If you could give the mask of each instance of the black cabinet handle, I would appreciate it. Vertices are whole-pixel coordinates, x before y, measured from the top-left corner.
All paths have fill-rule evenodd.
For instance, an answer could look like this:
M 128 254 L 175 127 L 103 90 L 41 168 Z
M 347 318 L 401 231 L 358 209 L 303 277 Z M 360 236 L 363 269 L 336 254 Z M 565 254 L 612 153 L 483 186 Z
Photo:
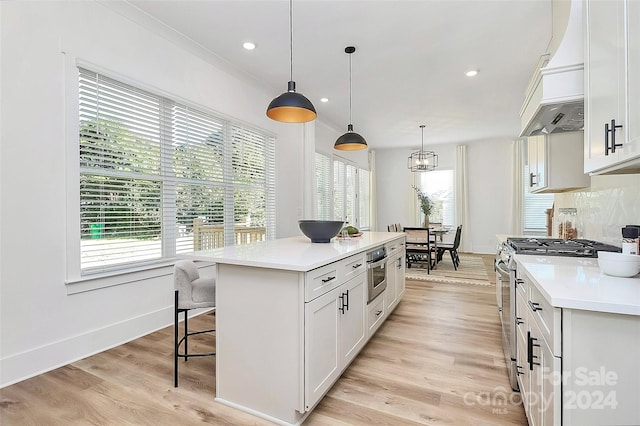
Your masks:
M 537 184 L 537 179 L 535 183 L 534 181 L 534 178 L 538 176 L 536 175 L 538 174 L 530 173 L 530 182 L 529 186 L 532 187 L 536 184 Z
M 360 263 L 356 264 L 351 267 L 354 269 L 356 269 L 362 266 L 362 264 Z
M 527 361 L 529 365 L 529 369 L 533 371 L 532 358 L 532 352 L 533 350 L 532 345 L 531 334 L 529 330 L 527 333 Z
M 527 332 L 527 357 L 529 365 L 529 369 L 532 370 L 534 365 L 538 366 L 541 364 L 538 362 L 534 362 L 534 359 L 538 359 L 538 356 L 534 355 L 533 352 L 533 348 L 536 347 L 540 347 L 540 345 L 533 342 L 539 340 L 536 338 L 532 337 L 530 332 L 531 331 Z
M 349 290 L 347 290 L 345 294 L 346 300 L 346 309 L 349 310 Z
M 520 285 L 524 284 L 524 280 L 523 280 L 519 278 L 518 277 L 515 281 L 515 287 L 517 288 L 518 285 Z
M 337 277 L 335 276 L 331 277 L 329 277 L 325 279 L 322 279 L 322 282 L 325 283 L 326 283 L 335 279 Z
M 533 312 L 540 311 L 544 310 L 541 308 L 539 303 L 533 302 L 530 300 L 529 299 L 528 303 Z
M 381 310 L 376 311 L 376 314 L 375 314 L 377 318 L 383 311 Z
M 519 370 L 523 368 L 523 367 L 519 365 L 516 365 L 516 374 L 517 376 L 525 374 L 524 373 L 524 372 Z
M 615 124 L 615 119 L 611 119 L 611 124 L 605 122 L 605 156 L 609 155 L 609 151 L 614 154 L 617 148 L 621 148 L 624 144 L 615 144 L 615 133 L 616 129 L 622 128 L 624 126 Z M 611 134 L 611 144 L 609 144 L 609 134 Z
M 520 325 L 525 323 L 524 322 L 521 317 L 516 317 L 515 321 L 516 325 Z
M 344 293 L 342 293 L 339 297 L 340 301 L 340 305 L 338 309 L 340 310 L 343 315 L 345 312 L 345 306 L 344 297 Z

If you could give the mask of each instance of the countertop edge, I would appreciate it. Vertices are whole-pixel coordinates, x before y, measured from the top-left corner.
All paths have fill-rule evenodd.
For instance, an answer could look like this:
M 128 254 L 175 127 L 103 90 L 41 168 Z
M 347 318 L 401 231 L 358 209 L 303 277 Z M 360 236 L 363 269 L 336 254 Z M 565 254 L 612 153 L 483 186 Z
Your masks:
M 350 250 L 349 242 L 332 239 L 330 243 L 308 243 L 305 248 L 314 247 L 310 244 L 317 244 L 318 248 L 322 250 L 330 248 L 343 250 L 329 255 L 324 255 L 309 263 L 302 264 L 276 260 L 272 257 L 267 260 L 263 260 L 256 258 L 248 259 L 244 250 L 254 250 L 262 246 L 266 252 L 280 249 L 291 243 L 294 247 L 304 241 L 301 237 L 293 237 L 266 241 L 253 245 L 229 247 L 210 250 L 197 251 L 180 255 L 181 258 L 214 262 L 218 264 L 223 264 L 300 272 L 307 272 L 364 252 L 372 248 L 387 244 L 395 240 L 404 239 L 404 232 L 371 232 L 367 239 L 353 241 L 358 246 L 354 250 Z

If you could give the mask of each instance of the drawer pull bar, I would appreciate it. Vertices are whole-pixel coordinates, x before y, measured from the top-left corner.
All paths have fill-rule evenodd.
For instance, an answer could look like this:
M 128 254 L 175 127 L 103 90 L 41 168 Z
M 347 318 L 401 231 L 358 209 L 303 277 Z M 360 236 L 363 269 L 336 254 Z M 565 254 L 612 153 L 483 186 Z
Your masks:
M 379 315 L 383 312 L 382 310 L 378 310 L 377 312 L 376 310 L 376 317 L 381 316 Z
M 325 283 L 326 283 L 335 279 L 337 277 L 335 276 L 331 277 L 329 277 L 325 279 L 322 279 L 322 282 Z
M 516 317 L 515 321 L 516 325 L 520 325 L 525 323 L 524 322 L 521 317 Z
M 356 264 L 351 267 L 354 269 L 356 269 L 362 266 L 362 264 L 360 263 Z
M 533 312 L 540 311 L 544 310 L 541 308 L 539 303 L 533 302 L 530 300 L 529 299 L 528 303 Z
M 349 309 L 349 290 L 346 290 L 346 293 L 343 293 L 344 299 L 342 300 L 346 300 L 345 305 L 346 310 L 348 311 Z

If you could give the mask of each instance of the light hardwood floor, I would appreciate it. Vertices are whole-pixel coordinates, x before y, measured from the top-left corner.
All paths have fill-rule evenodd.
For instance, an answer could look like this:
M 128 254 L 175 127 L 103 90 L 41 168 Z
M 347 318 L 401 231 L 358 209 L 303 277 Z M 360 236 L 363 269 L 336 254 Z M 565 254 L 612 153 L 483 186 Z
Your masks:
M 407 289 L 402 302 L 307 419 L 306 425 L 526 425 L 526 419 L 517 393 L 512 394 L 509 388 L 501 344 L 494 286 L 485 286 L 407 281 Z M 190 360 L 180 365 L 180 388 L 174 389 L 172 383 L 172 328 L 168 327 L 142 338 L 0 390 L 0 421 L 1 425 L 186 425 L 202 423 L 225 425 L 263 425 L 271 423 L 215 402 L 215 360 L 210 357 Z M 203 315 L 189 322 L 193 328 L 210 326 L 215 320 L 212 315 Z M 206 337 L 193 339 L 194 350 L 212 350 L 211 340 Z M 491 260 L 488 255 L 486 264 L 492 278 Z

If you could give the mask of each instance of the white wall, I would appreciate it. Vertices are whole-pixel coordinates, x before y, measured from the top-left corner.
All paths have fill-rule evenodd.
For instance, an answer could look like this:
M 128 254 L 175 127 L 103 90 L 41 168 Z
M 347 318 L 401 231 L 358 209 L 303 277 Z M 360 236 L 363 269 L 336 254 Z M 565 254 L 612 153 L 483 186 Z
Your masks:
M 264 129 L 276 135 L 278 237 L 298 235 L 297 216 L 302 206 L 300 164 L 303 126 L 273 122 L 264 116 L 266 107 L 275 94 L 265 91 L 224 71 L 209 58 L 167 36 L 166 29 L 157 33 L 148 22 L 143 27 L 99 2 L 1 2 L 1 96 L 0 209 L 0 273 L 1 309 L 0 387 L 134 338 L 172 323 L 172 280 L 170 267 L 158 270 L 155 277 L 83 293 L 67 295 L 66 198 L 69 185 L 65 176 L 68 146 L 67 121 L 78 118 L 66 116 L 65 102 L 68 91 L 75 87 L 65 87 L 65 79 L 75 70 L 65 66 L 76 58 L 128 79 Z
M 496 246 L 496 234 L 508 233 L 510 162 L 509 146 L 510 138 L 497 141 L 475 141 L 467 144 L 470 229 L 462 231 L 471 233 L 471 251 L 478 253 L 494 253 Z M 415 193 L 411 187 L 413 183 L 413 176 L 407 167 L 407 159 L 413 150 L 405 149 L 376 150 L 378 213 L 378 229 L 383 230 L 391 223 L 400 223 L 404 226 L 418 225 L 412 211 Z M 455 169 L 455 145 L 428 145 L 424 148 L 438 153 L 439 169 Z

